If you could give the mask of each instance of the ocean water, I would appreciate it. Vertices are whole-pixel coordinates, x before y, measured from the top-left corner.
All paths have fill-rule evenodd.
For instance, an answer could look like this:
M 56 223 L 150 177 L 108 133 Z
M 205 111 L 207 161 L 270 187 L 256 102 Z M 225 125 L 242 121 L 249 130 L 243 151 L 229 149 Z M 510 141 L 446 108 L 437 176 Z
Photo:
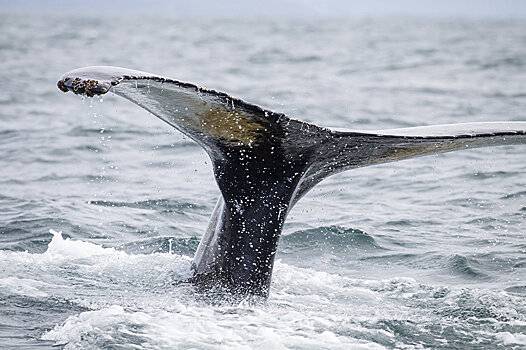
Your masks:
M 474 121 L 526 120 L 526 23 L 522 21 L 442 20 L 398 18 L 318 20 L 227 20 L 138 17 L 114 18 L 22 15 L 0 14 L 0 348 L 5 349 L 423 349 L 526 349 L 526 146 L 508 146 L 451 153 L 349 171 L 324 180 L 290 212 L 279 246 L 270 297 L 266 303 L 209 304 L 196 297 L 191 286 L 176 283 L 188 276 L 190 262 L 219 193 L 212 176 L 210 161 L 197 145 L 135 105 L 111 95 L 89 100 L 60 92 L 54 84 L 65 71 L 88 65 L 113 65 L 153 72 L 219 90 L 299 119 L 325 126 L 373 129 Z

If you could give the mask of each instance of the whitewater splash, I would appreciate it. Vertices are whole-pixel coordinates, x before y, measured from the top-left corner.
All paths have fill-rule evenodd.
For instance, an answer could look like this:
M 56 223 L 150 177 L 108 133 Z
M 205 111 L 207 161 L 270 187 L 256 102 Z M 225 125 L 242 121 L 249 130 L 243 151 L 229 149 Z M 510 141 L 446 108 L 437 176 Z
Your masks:
M 75 241 L 68 238 L 64 239 L 62 235 L 62 231 L 56 231 L 51 228 L 49 232 L 54 236 L 49 244 L 45 254 L 46 255 L 53 259 L 78 259 L 87 258 L 95 256 L 100 256 L 111 255 L 118 256 L 126 253 L 119 252 L 112 248 L 106 248 L 92 243 L 76 240 Z
M 273 324 L 276 316 L 275 311 L 272 307 L 254 308 L 243 303 L 233 306 L 212 307 L 195 301 L 185 300 L 184 295 L 171 295 L 172 299 L 145 304 L 145 296 L 140 303 L 135 299 L 133 303 L 125 302 L 124 306 L 113 304 L 110 297 L 107 304 L 79 303 L 92 309 L 69 317 L 62 323 L 42 335 L 41 339 L 54 341 L 58 345 L 65 345 L 67 349 L 83 348 L 87 345 L 97 347 L 109 346 L 114 343 L 131 345 L 137 343 L 138 338 L 144 347 L 163 348 L 184 344 L 200 347 L 205 346 L 214 348 L 228 346 L 234 348 L 254 347 L 264 349 L 280 349 L 299 344 L 314 346 L 325 344 L 327 349 L 343 349 L 351 345 L 358 349 L 383 349 L 383 346 L 350 337 L 340 336 L 329 330 L 316 332 L 317 324 L 323 325 L 323 321 L 307 322 L 301 313 L 287 311 L 285 320 L 292 323 L 286 327 L 282 324 Z M 122 279 L 121 273 L 140 280 L 140 276 L 130 276 L 127 269 L 136 269 L 143 265 L 142 277 L 158 272 L 162 262 L 172 261 L 182 276 L 189 271 L 189 258 L 168 253 L 157 253 L 149 255 L 130 255 L 112 248 L 105 248 L 99 245 L 78 240 L 64 239 L 61 232 L 49 230 L 54 235 L 44 254 L 33 254 L 23 253 L 26 257 L 31 256 L 36 264 L 50 264 L 55 266 L 88 265 L 92 274 L 99 275 L 104 269 L 106 276 L 113 274 L 113 278 Z M 291 290 L 295 289 L 294 283 L 290 283 L 291 272 L 279 262 L 278 266 Z M 310 284 L 320 278 L 327 280 L 326 274 L 320 273 L 314 276 L 310 273 L 305 273 L 311 277 L 303 280 Z M 249 322 L 260 325 L 251 329 L 240 330 L 234 325 Z M 293 326 L 302 324 L 305 334 L 293 336 L 294 331 Z M 152 285 L 152 291 L 144 291 L 159 296 L 155 288 L 163 288 L 159 285 Z M 45 297 L 50 295 L 32 293 L 36 297 Z M 200 320 L 200 327 L 195 327 L 195 318 Z M 362 295 L 361 288 L 357 288 L 358 295 Z M 313 331 L 312 335 L 307 336 L 307 332 Z
M 40 334 L 41 341 L 50 341 L 67 349 L 104 348 L 115 346 L 161 349 L 174 347 L 284 349 L 288 348 L 357 349 L 411 348 L 431 347 L 451 342 L 451 330 L 480 343 L 491 342 L 507 347 L 526 345 L 523 333 L 526 328 L 526 310 L 521 296 L 499 291 L 444 287 L 421 284 L 410 278 L 396 278 L 384 280 L 357 279 L 295 266 L 277 260 L 272 296 L 266 304 L 211 305 L 197 300 L 189 287 L 173 284 L 173 275 L 183 278 L 190 272 L 190 258 L 176 254 L 160 253 L 135 255 L 89 242 L 64 238 L 60 232 L 52 231 L 53 237 L 43 254 L 0 251 L 0 267 L 8 276 L 0 279 L 0 293 L 11 298 L 21 298 L 27 303 L 43 303 L 52 309 L 57 303 L 71 310 Z M 436 329 L 435 324 L 440 319 L 451 327 Z

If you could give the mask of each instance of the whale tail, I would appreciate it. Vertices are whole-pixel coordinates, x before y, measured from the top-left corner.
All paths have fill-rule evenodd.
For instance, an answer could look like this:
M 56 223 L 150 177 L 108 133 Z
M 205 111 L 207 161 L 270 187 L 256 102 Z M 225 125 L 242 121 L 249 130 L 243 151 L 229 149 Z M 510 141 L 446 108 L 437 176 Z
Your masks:
M 277 243 L 287 214 L 291 207 L 314 186 L 328 176 L 354 168 L 470 148 L 526 143 L 526 122 L 471 123 L 373 131 L 341 130 L 325 128 L 289 118 L 283 114 L 270 111 L 222 93 L 148 73 L 113 67 L 88 67 L 66 73 L 57 84 L 62 91 L 91 96 L 104 94 L 110 91 L 142 107 L 199 143 L 207 152 L 212 161 L 215 177 L 222 194 L 194 258 L 195 282 L 202 286 L 219 286 L 240 294 L 267 295 Z

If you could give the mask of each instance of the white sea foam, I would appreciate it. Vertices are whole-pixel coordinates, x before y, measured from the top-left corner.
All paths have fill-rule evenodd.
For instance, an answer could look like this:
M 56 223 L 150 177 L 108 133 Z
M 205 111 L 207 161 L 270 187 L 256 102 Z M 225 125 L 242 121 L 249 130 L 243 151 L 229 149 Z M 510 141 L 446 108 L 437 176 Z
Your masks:
M 4 294 L 8 295 L 12 294 L 38 298 L 45 298 L 50 295 L 44 290 L 54 288 L 55 286 L 37 280 L 25 278 L 19 278 L 10 276 L 10 277 L 0 278 L 0 291 Z M 64 287 L 68 286 L 61 286 Z
M 64 239 L 60 231 L 49 230 L 53 235 L 52 239 L 44 253 L 40 254 L 25 252 L 4 251 L 0 249 L 0 267 L 7 271 L 16 263 L 18 267 L 24 266 L 32 270 L 39 269 L 50 269 L 68 266 L 73 267 L 77 270 L 84 271 L 88 273 L 100 273 L 112 271 L 116 273 L 121 272 L 126 272 L 131 275 L 136 274 L 144 274 L 148 272 L 157 272 L 168 271 L 174 275 L 183 277 L 189 274 L 190 258 L 180 255 L 164 253 L 144 254 L 131 254 L 111 248 L 103 247 L 93 243 L 68 238 Z
M 93 243 L 70 239 L 64 239 L 59 232 L 53 231 L 53 237 L 44 254 L 0 250 L 0 269 L 6 277 L 0 279 L 0 291 L 7 295 L 12 294 L 29 296 L 42 299 L 50 296 L 71 302 L 90 309 L 97 309 L 118 301 L 123 305 L 133 305 L 139 307 L 143 305 L 162 307 L 168 303 L 173 289 L 173 282 L 188 278 L 190 271 L 190 258 L 180 255 L 163 253 L 145 254 L 128 254 L 113 248 L 107 248 Z
M 245 309 L 227 309 L 204 307 L 187 308 L 177 313 L 162 311 L 151 313 L 128 311 L 119 306 L 114 305 L 104 309 L 86 312 L 70 317 L 61 325 L 44 334 L 41 339 L 54 341 L 58 344 L 67 344 L 66 349 L 74 349 L 90 346 L 102 346 L 101 338 L 110 343 L 118 337 L 122 343 L 126 337 L 140 338 L 143 348 L 172 348 L 176 346 L 181 348 L 234 349 L 286 349 L 292 347 L 326 349 L 385 349 L 381 345 L 335 334 L 331 330 L 302 328 L 302 323 L 309 320 L 300 317 L 293 322 L 279 322 L 280 315 L 269 311 Z
M 496 334 L 497 339 L 499 339 L 505 345 L 526 345 L 526 334 L 515 333 L 505 332 L 500 332 Z
M 123 253 L 117 251 L 113 248 L 105 248 L 96 244 L 91 243 L 78 240 L 72 240 L 68 238 L 64 239 L 62 236 L 62 232 L 51 229 L 49 232 L 53 235 L 51 242 L 49 243 L 45 254 L 52 259 L 75 259 L 92 257 L 94 256 L 111 255 L 115 256 Z
M 352 334 L 370 333 L 372 337 L 391 339 L 393 335 L 383 330 L 368 330 L 358 324 L 352 324 L 348 312 L 339 312 L 332 315 L 326 315 L 326 307 L 341 297 L 342 290 L 350 298 L 360 300 L 374 309 L 380 300 L 378 293 L 364 287 L 356 280 L 355 286 L 350 285 L 352 280 L 325 273 L 316 273 L 310 269 L 299 269 L 277 261 L 276 297 L 266 306 L 252 307 L 243 305 L 214 307 L 184 300 L 184 290 L 159 283 L 175 270 L 182 275 L 189 272 L 189 258 L 171 254 L 130 255 L 112 248 L 105 248 L 93 243 L 63 238 L 59 232 L 54 231 L 52 240 L 44 254 L 33 254 L 22 252 L 0 252 L 0 261 L 7 265 L 15 260 L 29 268 L 64 274 L 71 270 L 80 275 L 83 283 L 85 279 L 103 280 L 107 289 L 101 296 L 87 284 L 86 289 L 66 290 L 62 297 L 93 310 L 70 316 L 64 321 L 42 335 L 42 339 L 54 341 L 58 344 L 67 344 L 66 348 L 102 347 L 113 342 L 123 345 L 128 337 L 140 338 L 145 347 L 170 348 L 176 345 L 201 348 L 270 349 L 284 349 L 292 347 L 310 347 L 330 349 L 383 349 L 383 345 L 354 338 Z M 291 308 L 285 305 L 294 301 L 298 305 L 306 306 L 305 310 Z M 112 291 L 110 281 L 116 281 L 119 295 Z M 40 297 L 48 296 L 35 288 L 34 295 Z M 78 283 L 79 279 L 75 278 L 71 282 Z M 56 288 L 55 293 L 65 289 Z
M 37 298 L 59 297 L 92 310 L 70 315 L 50 330 L 42 334 L 42 339 L 65 345 L 67 349 L 106 348 L 114 345 L 144 348 L 167 349 L 177 347 L 220 349 L 226 347 L 236 349 L 276 349 L 299 348 L 334 349 L 380 349 L 405 345 L 398 340 L 396 331 L 384 324 L 407 324 L 410 330 L 423 334 L 430 333 L 425 324 L 433 324 L 433 317 L 430 307 L 441 312 L 454 312 L 468 303 L 476 304 L 499 317 L 514 319 L 515 324 L 523 322 L 516 308 L 517 302 L 508 294 L 473 290 L 453 290 L 423 285 L 411 278 L 397 278 L 378 280 L 351 278 L 307 268 L 300 268 L 280 261 L 276 261 L 271 297 L 265 305 L 211 306 L 193 298 L 184 287 L 173 285 L 171 277 L 189 275 L 190 258 L 174 254 L 160 253 L 135 255 L 83 241 L 63 238 L 57 231 L 43 254 L 0 251 L 0 268 L 9 272 L 9 277 L 0 278 L 0 291 L 5 294 L 21 295 Z M 501 332 L 497 334 L 481 334 L 486 337 L 496 337 L 504 344 L 520 344 L 525 341 L 520 334 Z M 446 294 L 440 299 L 436 299 L 436 292 Z M 421 324 L 413 324 L 415 319 L 424 320 Z M 17 276 L 15 271 L 33 278 Z

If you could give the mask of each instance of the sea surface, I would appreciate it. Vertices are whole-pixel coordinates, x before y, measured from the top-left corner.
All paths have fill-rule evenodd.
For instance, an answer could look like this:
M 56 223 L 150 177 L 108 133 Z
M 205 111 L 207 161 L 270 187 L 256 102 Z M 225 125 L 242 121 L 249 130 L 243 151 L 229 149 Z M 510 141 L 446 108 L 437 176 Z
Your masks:
M 191 286 L 176 283 L 188 276 L 191 259 L 219 194 L 208 157 L 200 147 L 142 109 L 113 95 L 89 99 L 59 92 L 55 83 L 64 72 L 87 65 L 113 65 L 148 71 L 225 92 L 248 101 L 314 124 L 343 128 L 374 129 L 475 121 L 526 121 L 526 21 L 457 20 L 400 18 L 362 19 L 186 19 L 178 17 L 94 17 L 19 15 L 0 14 L 0 349 L 526 349 L 526 146 L 507 146 L 450 153 L 354 170 L 333 176 L 316 187 L 290 212 L 279 244 L 270 296 L 266 303 L 208 303 L 197 298 Z

